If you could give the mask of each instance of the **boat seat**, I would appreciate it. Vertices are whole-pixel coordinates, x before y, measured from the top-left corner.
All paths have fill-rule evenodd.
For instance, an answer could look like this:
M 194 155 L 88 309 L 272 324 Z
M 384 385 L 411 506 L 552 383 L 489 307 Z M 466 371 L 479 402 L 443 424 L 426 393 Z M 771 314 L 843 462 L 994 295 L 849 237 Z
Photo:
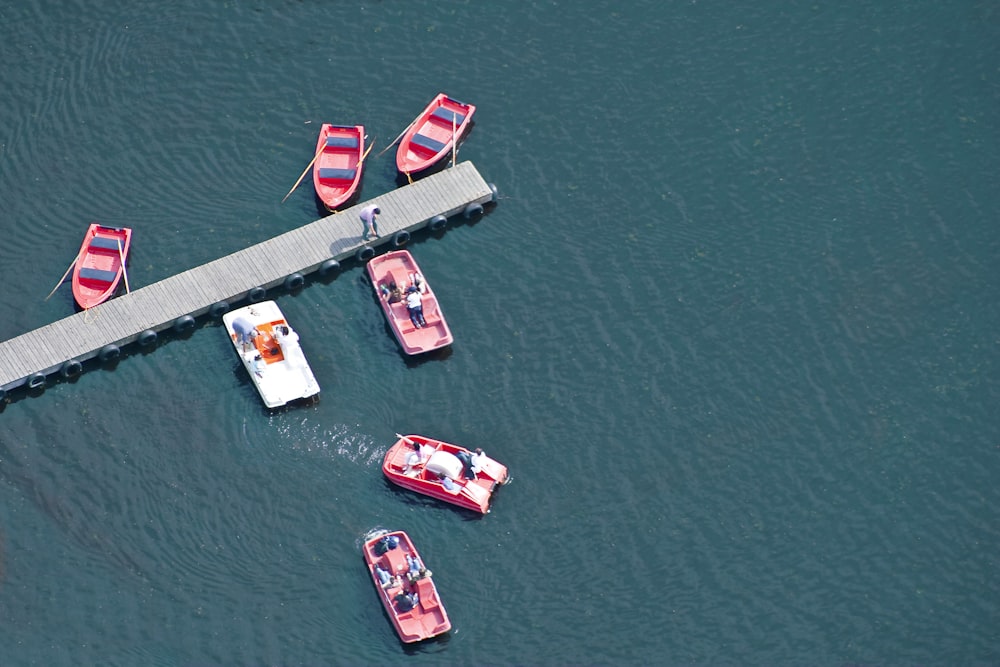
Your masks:
M 431 581 L 427 579 L 421 579 L 416 582 L 415 586 L 419 597 L 419 604 L 423 611 L 430 611 L 439 606 L 439 602 L 435 593 L 435 589 Z
M 119 248 L 119 240 L 115 238 L 96 236 L 90 240 L 89 247 L 93 249 L 100 249 L 113 250 L 117 252 Z
M 411 144 L 418 146 L 433 153 L 437 153 L 443 150 L 447 145 L 443 143 L 425 135 L 419 134 L 414 134 L 411 140 Z
M 384 556 L 389 566 L 390 573 L 396 575 L 401 575 L 408 571 L 408 566 L 403 549 L 399 547 L 395 549 L 390 549 Z
M 359 144 L 358 138 L 355 136 L 327 136 L 326 139 L 325 148 L 341 148 L 354 149 L 358 148 Z
M 408 285 L 408 276 L 406 272 L 398 273 L 392 272 L 389 274 L 391 281 L 396 283 L 397 287 L 404 291 Z
M 453 116 L 456 128 L 462 125 L 466 116 L 458 112 L 450 110 L 443 107 L 439 107 L 433 112 L 432 116 L 445 121 L 450 126 L 453 121 Z
M 357 172 L 356 169 L 326 168 L 319 168 L 319 176 L 321 180 L 338 180 L 353 181 Z
M 479 485 L 470 480 L 469 483 L 466 483 L 463 488 L 468 496 L 476 502 L 480 504 L 488 503 L 490 495 L 490 492 L 485 488 Z
M 80 278 L 111 283 L 117 278 L 117 272 L 86 267 L 82 267 L 79 272 Z

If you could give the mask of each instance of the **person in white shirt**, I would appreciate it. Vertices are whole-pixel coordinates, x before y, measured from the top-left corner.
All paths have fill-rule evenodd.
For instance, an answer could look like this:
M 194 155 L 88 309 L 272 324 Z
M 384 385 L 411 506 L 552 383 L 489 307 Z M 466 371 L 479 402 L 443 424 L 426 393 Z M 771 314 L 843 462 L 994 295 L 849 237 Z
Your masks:
M 252 364 L 253 372 L 259 377 L 263 377 L 263 372 L 266 367 L 266 362 L 259 353 L 254 356 Z
M 413 448 L 413 449 L 407 457 L 404 475 L 413 472 L 429 460 L 436 448 L 428 444 L 421 445 L 417 442 L 409 438 L 397 434 L 404 442 Z
M 419 290 L 415 287 L 410 286 L 407 290 L 406 299 L 406 304 L 411 321 L 417 329 L 427 325 L 423 313 L 421 297 Z
M 476 448 L 475 452 L 471 457 L 471 466 L 474 473 L 479 473 L 485 465 L 488 459 L 484 452 L 481 448 Z
M 293 345 L 298 342 L 299 338 L 298 334 L 287 325 L 279 325 L 274 332 L 274 338 L 283 348 L 287 345 Z

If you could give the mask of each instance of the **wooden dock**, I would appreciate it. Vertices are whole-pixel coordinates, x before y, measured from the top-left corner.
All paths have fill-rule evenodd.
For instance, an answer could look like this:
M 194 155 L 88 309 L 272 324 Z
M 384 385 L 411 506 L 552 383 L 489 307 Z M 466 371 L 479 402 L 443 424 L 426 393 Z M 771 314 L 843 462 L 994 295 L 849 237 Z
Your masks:
M 423 228 L 443 229 L 454 215 L 472 217 L 481 214 L 483 205 L 496 199 L 496 188 L 485 182 L 472 162 L 463 162 L 422 179 L 253 246 L 112 299 L 100 305 L 0 343 L 0 400 L 5 399 L 9 390 L 22 386 L 41 391 L 53 373 L 67 380 L 84 372 L 83 362 L 93 359 L 109 363 L 119 358 L 123 346 L 135 344 L 145 347 L 156 343 L 158 334 L 165 331 L 181 334 L 197 327 L 196 318 L 207 315 L 216 319 L 236 305 L 264 300 L 271 290 L 293 291 L 304 286 L 305 276 L 315 272 L 328 277 L 340 270 L 340 260 L 349 259 L 366 262 L 379 246 L 400 247 L 408 241 L 410 233 Z M 378 220 L 380 237 L 365 243 L 361 237 L 360 209 L 374 202 L 381 210 Z

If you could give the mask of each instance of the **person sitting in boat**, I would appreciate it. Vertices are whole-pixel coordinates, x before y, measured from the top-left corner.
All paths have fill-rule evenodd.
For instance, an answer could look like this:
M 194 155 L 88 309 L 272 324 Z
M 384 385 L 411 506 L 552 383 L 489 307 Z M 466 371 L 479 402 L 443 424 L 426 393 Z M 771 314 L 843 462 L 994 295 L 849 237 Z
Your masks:
M 408 474 L 417 470 L 423 462 L 422 458 L 419 451 L 419 445 L 415 444 L 414 451 L 407 456 L 406 464 L 404 474 Z
M 417 442 L 410 439 L 405 439 L 414 449 L 407 457 L 404 474 L 408 474 L 417 471 L 430 457 L 435 451 L 434 447 L 427 444 L 421 445 Z
M 253 367 L 253 372 L 259 377 L 263 377 L 263 372 L 266 367 L 266 362 L 259 353 L 254 356 L 252 367 Z
M 280 325 L 274 329 L 274 339 L 280 347 L 284 355 L 286 361 L 307 365 L 299 343 L 299 335 L 290 327 L 286 325 Z
M 399 543 L 399 537 L 395 535 L 384 535 L 373 545 L 373 550 L 376 556 L 381 556 L 385 554 L 390 550 L 397 548 Z
M 391 280 L 388 285 L 382 284 L 382 293 L 384 298 L 386 298 L 387 302 L 391 304 L 396 303 L 403 300 L 404 296 L 402 291 L 395 282 L 394 280 Z
M 406 558 L 408 565 L 408 577 L 411 582 L 415 581 L 421 578 L 431 576 L 431 572 L 422 565 L 417 557 L 407 554 Z
M 417 288 L 421 294 L 425 294 L 427 290 L 427 287 L 423 277 L 419 272 L 415 272 L 410 276 L 413 287 L 414 286 Z
M 383 588 L 388 587 L 392 580 L 392 576 L 389 571 L 377 565 L 376 564 L 375 569 L 376 574 Z
M 412 610 L 417 604 L 419 600 L 419 596 L 416 591 L 408 593 L 402 592 L 395 597 L 398 611 L 405 612 Z
M 482 448 L 476 448 L 474 453 L 471 456 L 472 469 L 474 473 L 479 473 L 486 464 L 488 458 L 485 454 Z
M 406 304 L 411 321 L 417 329 L 427 325 L 424 318 L 421 296 L 419 289 L 413 286 L 409 286 L 406 291 Z
M 455 452 L 455 456 L 463 463 L 463 475 L 466 479 L 471 480 L 475 479 L 476 475 L 476 472 L 473 465 L 472 455 L 466 451 L 463 450 Z
M 439 473 L 439 480 L 444 488 L 450 492 L 454 492 L 458 491 L 458 485 L 449 477 L 443 473 Z
M 287 325 L 279 325 L 274 332 L 274 338 L 283 349 L 287 346 L 293 346 L 298 343 L 299 337 L 297 333 Z

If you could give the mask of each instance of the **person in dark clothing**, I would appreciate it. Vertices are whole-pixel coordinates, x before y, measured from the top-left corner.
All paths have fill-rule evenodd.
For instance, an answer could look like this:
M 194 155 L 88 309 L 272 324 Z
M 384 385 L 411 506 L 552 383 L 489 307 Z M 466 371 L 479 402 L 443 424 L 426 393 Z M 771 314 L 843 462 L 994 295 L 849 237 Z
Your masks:
M 415 591 L 410 593 L 399 593 L 395 598 L 398 611 L 402 612 L 406 612 L 411 610 L 415 607 L 419 600 L 419 596 Z
M 467 452 L 463 451 L 459 451 L 454 455 L 463 463 L 463 476 L 468 480 L 472 480 L 477 477 L 473 468 L 473 463 L 471 455 Z

